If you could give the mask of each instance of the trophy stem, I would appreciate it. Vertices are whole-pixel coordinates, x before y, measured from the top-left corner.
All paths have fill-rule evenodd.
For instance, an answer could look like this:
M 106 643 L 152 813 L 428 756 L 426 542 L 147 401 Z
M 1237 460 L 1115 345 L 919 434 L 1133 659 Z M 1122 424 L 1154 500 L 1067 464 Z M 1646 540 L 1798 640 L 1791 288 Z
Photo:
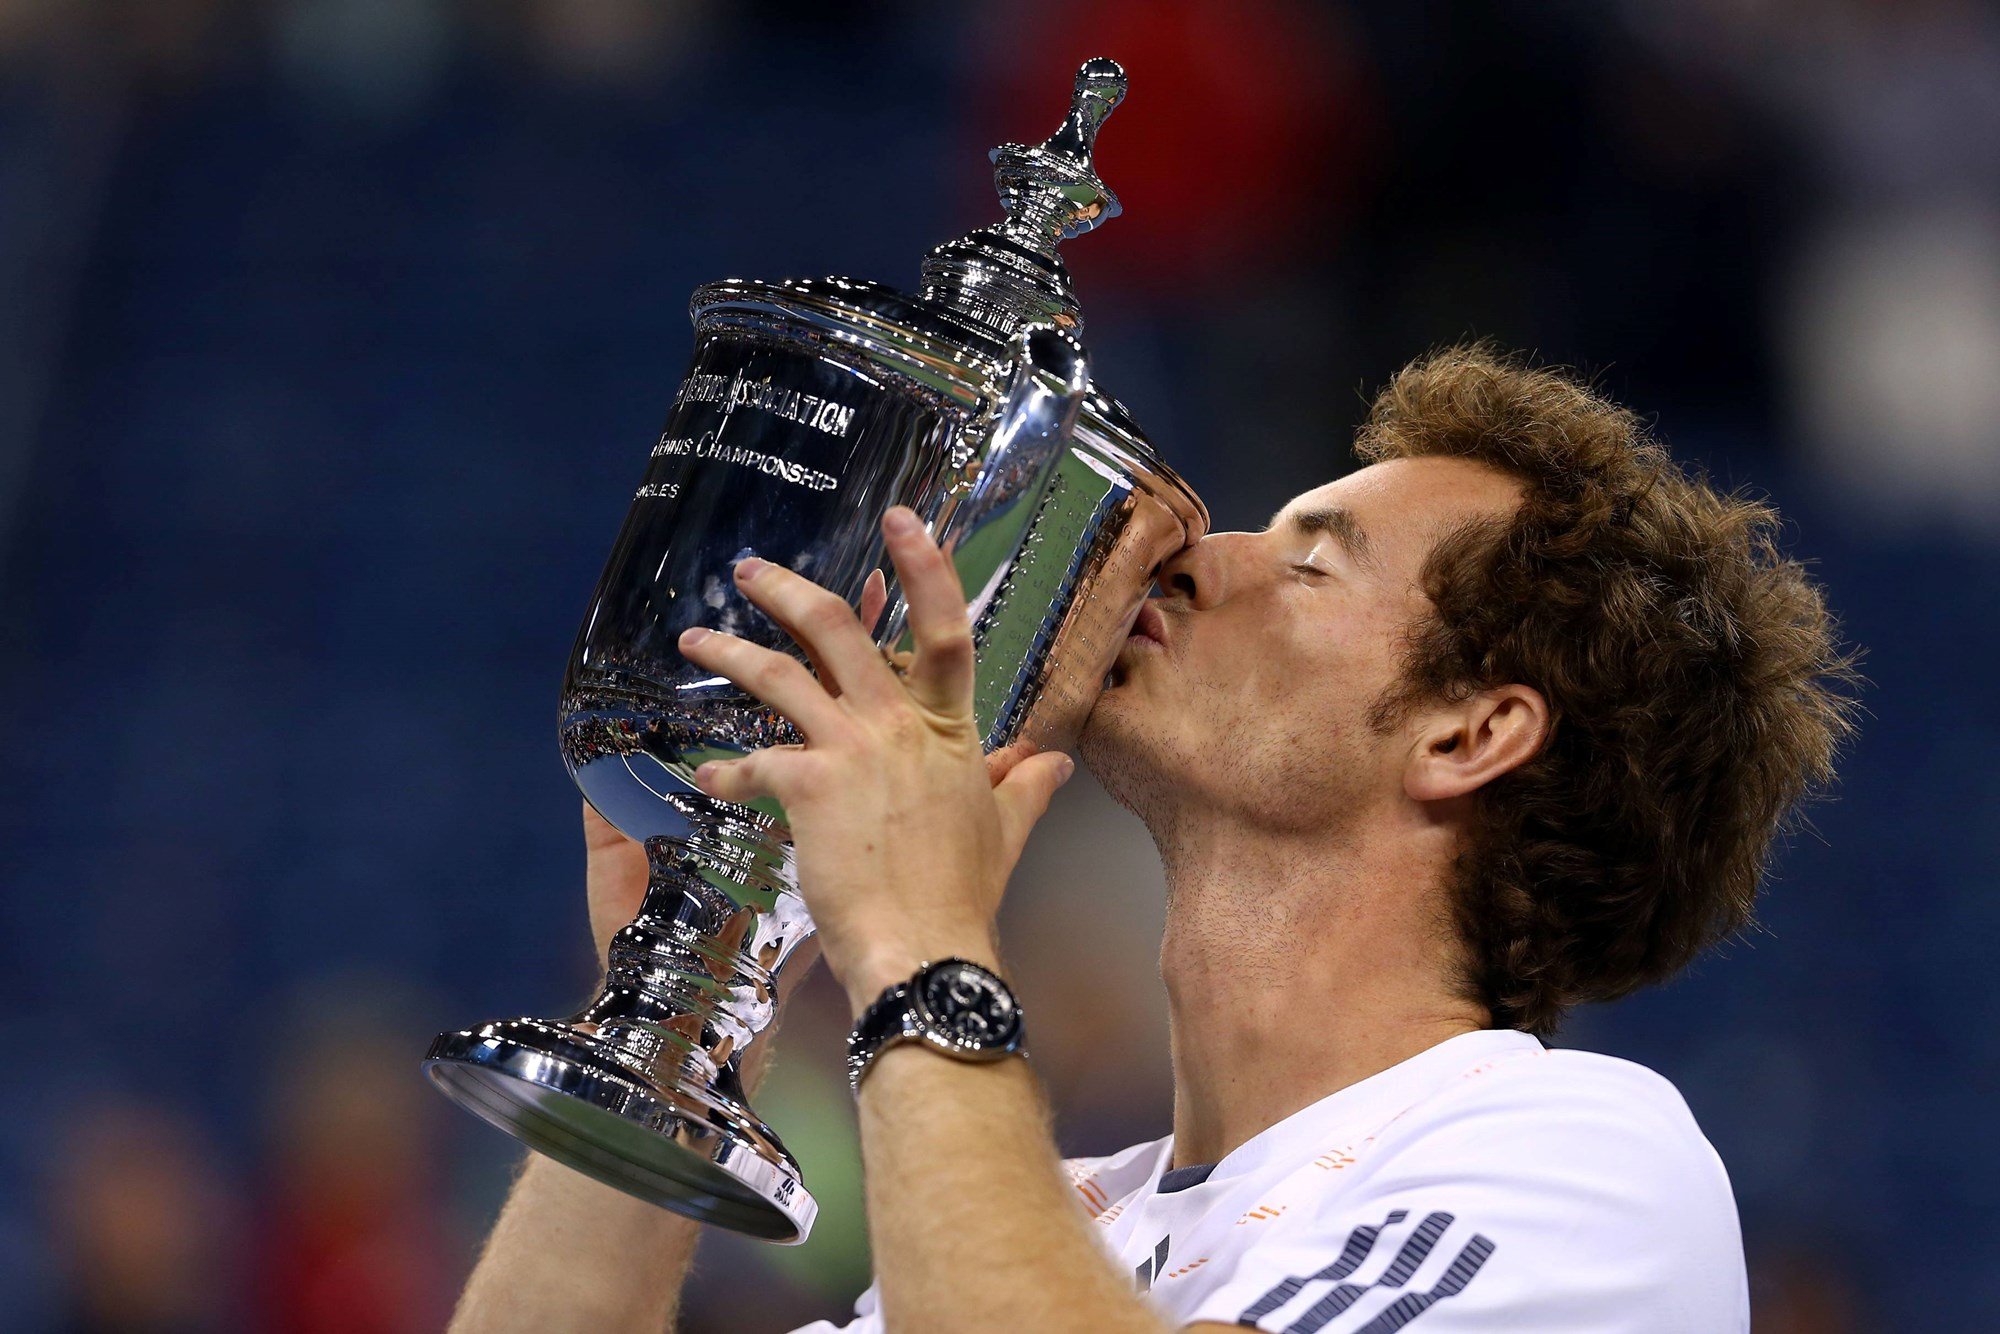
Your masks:
M 691 794 L 672 801 L 688 821 L 685 834 L 648 838 L 649 886 L 639 915 L 612 939 L 604 988 L 583 1010 L 563 1021 L 517 1018 L 439 1037 L 425 1067 L 441 1090 L 484 1119 L 583 1173 L 664 1208 L 776 1242 L 803 1242 L 817 1210 L 793 1156 L 747 1104 L 740 1073 L 745 1052 L 778 1012 L 779 971 L 814 928 L 791 878 L 791 849 L 778 824 L 739 807 Z

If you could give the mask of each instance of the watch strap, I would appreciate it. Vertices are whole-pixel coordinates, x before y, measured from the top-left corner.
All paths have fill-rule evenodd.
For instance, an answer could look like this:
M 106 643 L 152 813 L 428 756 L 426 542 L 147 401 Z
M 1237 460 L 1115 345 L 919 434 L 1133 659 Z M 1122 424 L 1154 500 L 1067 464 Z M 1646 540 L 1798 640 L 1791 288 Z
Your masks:
M 847 1062 L 850 1087 L 857 1092 L 862 1075 L 877 1054 L 892 1043 L 914 1035 L 910 1031 L 915 1017 L 910 1000 L 913 990 L 913 981 L 906 981 L 887 988 L 859 1017 L 849 1035 L 847 1043 Z

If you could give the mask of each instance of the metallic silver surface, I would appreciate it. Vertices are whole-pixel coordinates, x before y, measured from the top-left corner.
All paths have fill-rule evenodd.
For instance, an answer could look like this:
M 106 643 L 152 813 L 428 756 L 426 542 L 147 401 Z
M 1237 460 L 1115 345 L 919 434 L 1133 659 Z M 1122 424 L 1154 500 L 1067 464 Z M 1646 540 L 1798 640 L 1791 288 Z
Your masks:
M 1028 322 L 1049 322 L 1070 330 L 1081 329 L 1082 317 L 1056 247 L 1059 241 L 1088 231 L 1123 212 L 1118 199 L 1095 174 L 1091 159 L 1098 130 L 1127 94 L 1127 79 L 1121 67 L 1107 58 L 1088 60 L 1077 73 L 1070 114 L 1055 134 L 1038 146 L 1003 144 L 990 152 L 1006 221 L 935 248 L 924 261 L 922 271 L 924 300 L 951 308 L 985 327 L 1005 332 Z
M 775 1015 L 781 967 L 814 930 L 800 897 L 782 809 L 715 802 L 692 788 L 694 767 L 798 738 L 784 718 L 678 655 L 678 634 L 696 624 L 804 655 L 734 589 L 732 564 L 751 553 L 798 570 L 857 604 L 871 571 L 887 566 L 878 521 L 896 503 L 912 506 L 950 548 L 968 594 L 977 650 L 975 706 L 986 745 L 1071 746 L 1162 560 L 1207 532 L 1208 514 L 1119 404 L 1091 386 L 1074 301 L 1055 245 L 1119 211 L 1088 161 L 1097 128 L 1124 94 L 1124 75 L 1112 61 L 1084 65 L 1069 119 L 1044 145 L 995 149 L 996 179 L 1010 218 L 931 252 L 920 298 L 850 279 L 713 282 L 694 294 L 695 351 L 572 650 L 562 696 L 559 742 L 576 783 L 605 819 L 647 848 L 651 879 L 640 915 L 613 940 L 603 993 L 568 1020 L 505 1020 L 437 1038 L 425 1066 L 443 1092 L 529 1144 L 640 1198 L 771 1241 L 802 1241 L 816 1210 L 789 1152 L 746 1103 L 740 1073 L 744 1051 Z M 903 640 L 903 606 L 895 588 L 876 640 L 890 648 Z

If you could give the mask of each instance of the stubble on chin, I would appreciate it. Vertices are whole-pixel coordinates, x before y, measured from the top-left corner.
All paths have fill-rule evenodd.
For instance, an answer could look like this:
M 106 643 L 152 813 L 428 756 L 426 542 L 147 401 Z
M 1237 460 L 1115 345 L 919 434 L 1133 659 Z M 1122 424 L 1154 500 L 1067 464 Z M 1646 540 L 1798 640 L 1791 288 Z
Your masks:
M 1158 738 L 1150 733 L 1143 717 L 1130 700 L 1102 697 L 1087 719 L 1076 747 L 1081 760 L 1113 800 L 1151 827 L 1164 816 L 1173 762 Z

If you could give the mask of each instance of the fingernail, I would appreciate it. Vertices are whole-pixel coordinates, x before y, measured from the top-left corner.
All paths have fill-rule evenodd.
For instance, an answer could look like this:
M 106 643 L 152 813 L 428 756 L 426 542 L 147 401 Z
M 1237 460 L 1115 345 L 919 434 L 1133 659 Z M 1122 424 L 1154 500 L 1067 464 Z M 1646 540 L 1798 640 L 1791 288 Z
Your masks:
M 888 510 L 884 517 L 884 530 L 895 536 L 909 536 L 921 530 L 922 525 L 913 510 L 906 507 L 896 506 Z
M 1058 786 L 1067 783 L 1074 774 L 1076 769 L 1075 761 L 1067 755 L 1063 755 L 1059 769 Z
M 685 648 L 690 648 L 698 645 L 711 636 L 712 632 L 708 629 L 696 626 L 684 630 L 679 638 L 680 645 Z
M 768 563 L 760 558 L 753 556 L 737 562 L 735 569 L 736 578 L 747 580 L 754 578 L 766 568 Z

